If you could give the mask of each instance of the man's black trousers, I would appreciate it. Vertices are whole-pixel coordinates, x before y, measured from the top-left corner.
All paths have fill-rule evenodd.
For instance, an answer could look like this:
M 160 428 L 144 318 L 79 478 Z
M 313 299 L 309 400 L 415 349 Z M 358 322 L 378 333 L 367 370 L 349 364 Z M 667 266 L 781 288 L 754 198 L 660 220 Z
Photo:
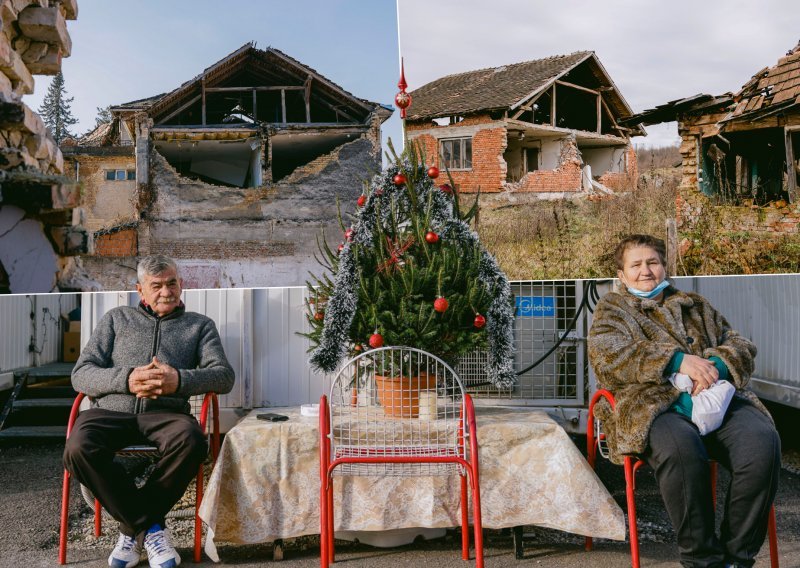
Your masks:
M 207 441 L 196 419 L 190 415 L 174 412 L 152 412 L 135 414 L 92 408 L 80 413 L 66 443 L 64 455 L 64 466 L 77 480 L 88 488 L 104 507 L 120 524 L 120 532 L 133 537 L 146 530 L 155 523 L 162 523 L 165 516 L 182 496 L 207 454 Z M 143 487 L 137 488 L 132 477 L 114 458 L 116 451 L 130 445 L 152 445 L 158 448 L 160 456 L 154 469 Z

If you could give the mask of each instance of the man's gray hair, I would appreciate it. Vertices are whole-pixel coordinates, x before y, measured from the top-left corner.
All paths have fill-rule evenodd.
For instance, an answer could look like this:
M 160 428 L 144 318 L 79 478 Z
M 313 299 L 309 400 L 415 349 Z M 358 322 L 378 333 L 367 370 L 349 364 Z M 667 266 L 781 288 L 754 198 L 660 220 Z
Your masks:
M 164 255 L 157 255 L 144 256 L 139 262 L 137 266 L 137 278 L 139 283 L 144 283 L 144 276 L 147 275 L 155 276 L 169 269 L 174 269 L 177 275 L 178 270 L 176 263 L 170 258 Z

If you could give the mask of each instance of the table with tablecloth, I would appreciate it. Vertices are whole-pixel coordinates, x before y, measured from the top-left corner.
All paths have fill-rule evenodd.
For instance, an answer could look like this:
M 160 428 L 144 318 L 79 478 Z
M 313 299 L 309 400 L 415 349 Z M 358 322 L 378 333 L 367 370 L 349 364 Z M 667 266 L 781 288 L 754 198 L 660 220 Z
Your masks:
M 564 430 L 544 412 L 526 408 L 480 406 L 476 408 L 483 527 L 496 529 L 524 525 L 536 525 L 594 537 L 625 540 L 624 514 Z M 302 416 L 299 407 L 253 410 L 227 433 L 201 505 L 200 516 L 209 528 L 205 550 L 216 559 L 215 541 L 253 544 L 319 533 L 319 418 Z M 457 476 L 423 477 L 336 477 L 334 484 L 336 530 L 375 531 L 413 527 L 450 527 L 460 525 L 460 485 Z M 287 415 L 289 419 L 280 423 L 257 420 L 256 415 L 265 411 Z

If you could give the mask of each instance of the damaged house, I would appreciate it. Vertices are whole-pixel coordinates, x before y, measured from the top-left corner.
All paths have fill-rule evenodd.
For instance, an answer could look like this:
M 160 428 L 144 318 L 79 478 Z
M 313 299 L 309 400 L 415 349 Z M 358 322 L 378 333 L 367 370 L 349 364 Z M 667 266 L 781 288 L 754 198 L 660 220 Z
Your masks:
M 797 191 L 800 184 L 800 43 L 773 66 L 760 70 L 735 94 L 728 93 L 718 96 L 702 94 L 666 103 L 635 116 L 630 120 L 650 124 L 677 121 L 681 138 L 682 176 L 677 210 L 679 226 L 684 233 L 694 231 L 705 207 L 712 206 L 722 225 L 728 229 L 766 234 L 800 234 L 800 205 Z
M 341 241 L 336 199 L 352 204 L 363 189 L 363 182 L 380 169 L 380 126 L 393 113 L 390 108 L 357 97 L 307 66 L 274 48 L 260 49 L 248 43 L 171 92 L 111 107 L 112 120 L 63 150 L 68 167 L 82 185 L 81 222 L 90 233 L 90 254 L 83 258 L 84 268 L 107 288 L 131 288 L 135 280 L 135 257 L 160 253 L 177 259 L 187 287 L 228 287 L 303 284 L 309 269 L 316 269 L 317 239 L 324 228 L 329 242 Z
M 537 198 L 559 198 L 584 193 L 609 193 L 624 186 L 628 179 L 635 178 L 637 169 L 631 137 L 646 134 L 639 125 L 621 126 L 620 121 L 634 114 L 593 51 L 575 53 L 446 76 L 414 90 L 406 126 L 408 139 L 422 143 L 429 161 L 449 170 L 458 189 L 463 192 L 529 192 Z

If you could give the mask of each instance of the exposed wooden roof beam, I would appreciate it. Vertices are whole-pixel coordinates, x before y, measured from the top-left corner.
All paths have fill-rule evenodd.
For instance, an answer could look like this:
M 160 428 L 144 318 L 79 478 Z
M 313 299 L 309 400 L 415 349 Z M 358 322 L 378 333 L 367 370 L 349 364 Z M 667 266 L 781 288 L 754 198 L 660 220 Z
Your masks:
M 171 113 L 165 117 L 160 120 L 158 124 L 162 124 L 174 117 L 188 108 L 197 102 L 201 99 L 201 95 L 197 95 L 179 107 Z
M 555 83 L 559 85 L 587 92 L 595 95 L 599 94 L 598 90 L 588 88 L 575 84 L 559 80 L 556 80 Z
M 526 111 L 531 111 L 534 103 L 548 91 L 541 91 L 533 97 L 530 100 L 526 105 L 521 107 L 522 110 L 520 110 L 510 117 L 513 119 L 517 119 Z
M 260 87 L 251 86 L 249 87 L 210 87 L 206 88 L 206 93 L 221 92 L 232 92 L 261 91 L 270 91 L 293 90 L 304 90 L 305 86 L 258 86 Z

